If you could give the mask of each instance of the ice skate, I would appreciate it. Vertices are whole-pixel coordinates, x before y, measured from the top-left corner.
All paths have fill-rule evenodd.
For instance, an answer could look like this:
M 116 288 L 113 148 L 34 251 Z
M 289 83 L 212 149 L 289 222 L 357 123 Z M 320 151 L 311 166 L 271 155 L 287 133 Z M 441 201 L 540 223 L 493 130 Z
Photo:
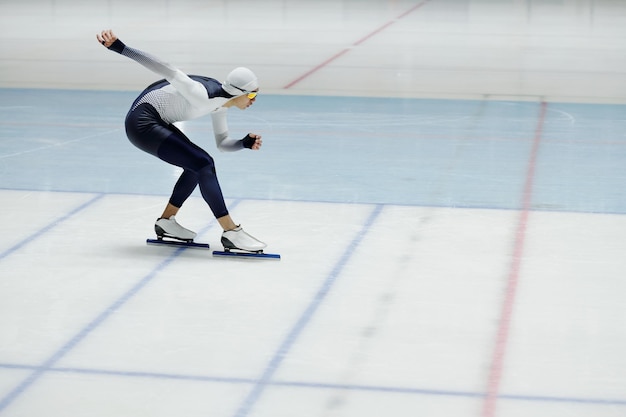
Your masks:
M 169 219 L 167 218 L 159 218 L 156 222 L 154 228 L 156 233 L 159 240 L 161 240 L 165 237 L 180 240 L 186 242 L 191 242 L 196 237 L 196 233 L 183 227 L 176 222 L 175 216 L 172 215 Z
M 236 228 L 228 231 L 224 231 L 221 238 L 221 242 L 225 250 L 226 251 L 235 250 L 257 253 L 261 253 L 267 245 L 247 233 L 239 226 Z

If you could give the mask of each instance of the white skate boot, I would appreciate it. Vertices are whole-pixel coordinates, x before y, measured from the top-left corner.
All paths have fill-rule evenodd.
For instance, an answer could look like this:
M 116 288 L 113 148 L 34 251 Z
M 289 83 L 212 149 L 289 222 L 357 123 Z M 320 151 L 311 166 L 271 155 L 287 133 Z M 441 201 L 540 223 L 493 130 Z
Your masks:
M 196 233 L 183 227 L 176 222 L 175 216 L 171 216 L 169 219 L 165 218 L 158 218 L 154 226 L 158 239 L 165 237 L 176 239 L 188 242 L 191 242 L 196 237 Z
M 221 239 L 221 242 L 227 252 L 231 249 L 240 250 L 251 252 L 261 252 L 267 245 L 247 233 L 239 226 L 235 229 L 223 232 Z

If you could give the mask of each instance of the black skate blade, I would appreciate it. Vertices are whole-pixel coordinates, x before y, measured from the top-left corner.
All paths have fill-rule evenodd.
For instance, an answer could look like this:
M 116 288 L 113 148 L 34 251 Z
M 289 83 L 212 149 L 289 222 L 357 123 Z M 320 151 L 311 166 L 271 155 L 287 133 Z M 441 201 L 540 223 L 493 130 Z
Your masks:
M 192 241 L 188 242 L 184 241 L 180 241 L 164 239 L 146 239 L 146 243 L 149 245 L 166 246 L 185 247 L 199 249 L 209 249 L 209 244 L 205 243 L 199 243 Z
M 224 257 L 229 257 L 252 258 L 258 258 L 275 259 L 280 260 L 281 258 L 280 254 L 276 254 L 260 252 L 253 252 L 230 250 L 224 251 L 213 251 L 213 256 Z

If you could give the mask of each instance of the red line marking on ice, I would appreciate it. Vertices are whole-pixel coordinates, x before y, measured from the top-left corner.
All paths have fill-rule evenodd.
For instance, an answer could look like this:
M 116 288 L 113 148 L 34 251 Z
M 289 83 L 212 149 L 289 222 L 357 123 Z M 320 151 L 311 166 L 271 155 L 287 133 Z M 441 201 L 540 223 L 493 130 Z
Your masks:
M 406 11 L 365 36 L 323 62 L 289 83 L 282 88 L 288 89 L 300 82 L 312 74 L 323 68 L 341 56 L 350 51 L 351 48 L 359 45 L 382 31 L 407 15 L 425 5 L 429 0 L 424 0 Z
M 293 81 L 288 84 L 283 88 L 287 89 L 290 88 L 304 79 L 315 72 L 324 67 L 342 55 L 349 51 L 349 48 L 346 48 L 332 57 L 308 71 Z
M 522 200 L 522 207 L 515 237 L 514 248 L 511 265 L 507 282 L 505 297 L 502 308 L 493 357 L 492 359 L 483 411 L 483 417 L 494 417 L 503 372 L 503 368 L 514 307 L 519 278 L 530 209 L 532 198 L 533 186 L 536 168 L 537 157 L 541 140 L 547 108 L 547 103 L 542 101 L 527 170 Z

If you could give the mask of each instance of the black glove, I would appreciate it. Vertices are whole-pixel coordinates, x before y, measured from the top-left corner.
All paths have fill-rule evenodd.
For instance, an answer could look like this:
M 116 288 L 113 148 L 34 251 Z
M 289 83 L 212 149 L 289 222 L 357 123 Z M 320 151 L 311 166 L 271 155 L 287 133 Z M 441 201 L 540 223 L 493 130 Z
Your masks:
M 121 40 L 117 39 L 116 39 L 111 46 L 108 47 L 108 49 L 116 52 L 121 54 L 123 51 L 125 47 L 125 45 Z
M 255 144 L 256 140 L 256 138 L 251 136 L 249 133 L 248 135 L 242 139 L 242 140 L 244 148 L 246 148 L 251 149 L 254 144 Z

